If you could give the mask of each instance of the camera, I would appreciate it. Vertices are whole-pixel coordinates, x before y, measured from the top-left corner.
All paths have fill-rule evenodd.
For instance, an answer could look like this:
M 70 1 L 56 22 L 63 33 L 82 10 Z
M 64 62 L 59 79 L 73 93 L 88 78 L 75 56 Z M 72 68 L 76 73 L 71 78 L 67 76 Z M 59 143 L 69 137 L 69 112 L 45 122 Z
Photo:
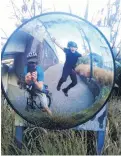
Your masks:
M 27 67 L 27 72 L 28 72 L 32 73 L 36 71 L 36 64 L 30 63 L 29 63 Z

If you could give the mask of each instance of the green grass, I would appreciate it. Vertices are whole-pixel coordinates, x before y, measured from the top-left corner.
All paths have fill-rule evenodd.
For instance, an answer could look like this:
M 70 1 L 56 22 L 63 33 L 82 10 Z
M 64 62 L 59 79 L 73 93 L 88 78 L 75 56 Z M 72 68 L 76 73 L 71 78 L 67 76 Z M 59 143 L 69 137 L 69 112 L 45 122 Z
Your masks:
M 3 104 L 3 97 L 2 100 L 2 122 L 1 129 L 2 127 L 1 136 L 1 142 L 2 154 L 5 155 L 58 155 L 81 155 L 92 154 L 96 154 L 96 133 L 84 131 L 78 131 L 78 132 L 70 130 L 54 131 L 52 131 L 46 130 L 40 127 L 35 126 L 33 127 L 28 127 L 24 132 L 23 142 L 23 146 L 22 150 L 18 149 L 14 143 L 14 136 L 15 132 L 14 127 L 14 113 L 6 103 Z M 102 154 L 105 155 L 120 155 L 121 153 L 121 101 L 116 98 L 112 97 L 109 103 L 108 119 L 107 126 L 105 144 L 104 149 Z

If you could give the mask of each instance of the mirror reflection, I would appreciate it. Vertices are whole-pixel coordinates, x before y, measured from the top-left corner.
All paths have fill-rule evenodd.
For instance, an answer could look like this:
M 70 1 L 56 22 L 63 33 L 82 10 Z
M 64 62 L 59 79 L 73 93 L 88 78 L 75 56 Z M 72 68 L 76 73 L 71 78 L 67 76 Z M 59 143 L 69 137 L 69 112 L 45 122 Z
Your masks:
M 17 30 L 11 37 L 6 46 L 3 52 L 2 63 L 2 81 L 6 94 L 14 108 L 28 121 L 50 129 L 61 128 L 70 128 L 82 123 L 89 119 L 103 106 L 111 91 L 113 83 L 114 71 L 114 66 L 111 52 L 106 40 L 104 38 L 93 26 L 83 20 L 68 14 L 60 13 L 51 13 L 40 16 L 30 21 Z

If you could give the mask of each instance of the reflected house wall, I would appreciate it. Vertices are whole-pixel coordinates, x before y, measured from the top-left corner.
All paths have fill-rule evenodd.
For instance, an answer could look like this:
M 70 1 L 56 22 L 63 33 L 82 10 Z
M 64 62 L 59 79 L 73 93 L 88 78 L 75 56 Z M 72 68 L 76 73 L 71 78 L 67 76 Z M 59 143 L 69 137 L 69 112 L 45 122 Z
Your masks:
M 28 35 L 25 33 L 21 31 L 17 31 L 17 32 L 13 34 L 8 43 L 5 50 L 4 56 L 10 54 L 12 54 L 20 52 L 24 52 L 25 50 L 26 42 Z
M 9 84 L 14 86 L 18 86 L 17 81 L 18 79 L 14 71 L 10 71 L 12 72 L 9 72 L 8 79 L 8 86 Z
M 14 86 L 18 86 L 17 83 L 18 78 L 17 77 L 15 73 L 15 71 L 14 67 L 7 66 L 6 64 L 2 64 L 2 80 L 5 92 L 7 92 L 8 86 L 9 84 Z
M 22 66 L 20 65 L 24 63 L 22 62 L 21 64 L 21 60 L 22 60 L 20 56 L 23 56 L 26 46 L 27 35 L 21 31 L 18 31 L 12 35 L 5 49 L 4 54 L 2 60 L 6 60 L 6 61 L 10 59 L 14 59 L 14 62 L 12 66 L 13 67 L 9 66 L 7 71 L 2 68 L 2 78 L 4 87 L 7 92 L 8 85 L 10 84 L 15 86 L 19 86 L 17 85 L 18 75 L 17 73 L 20 73 L 20 69 L 23 69 L 21 68 Z M 15 59 L 18 57 L 20 59 Z M 18 64 L 16 63 L 17 61 L 18 63 Z
M 25 51 L 24 56 L 21 56 L 22 57 L 24 58 L 20 58 L 20 56 L 19 54 L 18 59 L 19 60 L 23 60 L 21 61 L 22 63 L 21 65 L 25 64 L 24 65 L 27 63 L 27 59 L 26 58 L 28 53 L 33 51 L 37 53 L 38 57 L 38 64 L 45 70 L 49 68 L 49 67 L 54 65 L 58 63 L 58 59 L 55 53 L 55 52 L 52 47 L 50 47 L 49 43 L 45 40 L 42 41 L 44 42 L 41 42 L 35 38 L 31 37 L 31 39 L 28 39 L 27 44 L 26 42 L 26 47 Z M 19 61 L 17 61 L 16 60 L 17 65 Z M 17 58 L 15 59 L 17 60 Z
M 14 86 L 18 86 L 17 83 L 17 77 L 15 73 L 14 68 L 12 68 L 4 64 L 2 64 L 2 80 L 5 92 L 7 92 L 8 86 L 9 84 Z
M 2 75 L 2 82 L 4 87 L 5 93 L 7 91 L 8 81 L 8 68 L 10 67 L 6 66 L 8 65 L 2 64 L 2 71 L 1 69 Z
M 44 70 L 48 69 L 49 67 L 54 65 L 58 63 L 59 62 L 57 57 L 54 51 L 46 41 L 44 40 L 41 44 L 41 42 L 38 44 L 36 52 L 37 52 L 38 56 L 38 64 L 42 66 Z
M 38 64 L 42 66 L 44 70 L 48 69 L 49 67 L 54 65 L 58 63 L 58 59 L 54 50 L 49 44 L 47 41 L 43 40 L 43 42 L 41 42 L 30 35 L 29 34 L 22 31 L 18 31 L 12 36 L 6 48 L 2 59 L 6 60 L 9 59 L 14 58 L 14 60 L 13 69 L 9 71 L 5 69 L 8 69 L 4 66 L 2 69 L 2 79 L 4 79 L 3 85 L 4 85 L 6 91 L 7 89 L 8 84 L 13 84 L 11 85 L 17 86 L 17 81 L 20 77 L 24 75 L 24 68 L 27 63 L 27 59 L 26 58 L 28 53 L 32 51 L 35 51 L 38 55 Z
M 58 59 L 55 53 L 55 52 L 52 47 L 50 47 L 49 43 L 47 41 L 43 40 L 43 42 L 41 42 L 32 36 L 26 33 L 25 32 L 26 38 L 26 39 L 24 43 L 23 43 L 25 47 L 24 51 L 23 51 L 16 53 L 15 58 L 15 62 L 14 64 L 15 68 L 15 72 L 18 78 L 19 77 L 22 75 L 24 75 L 24 68 L 27 63 L 27 54 L 30 52 L 35 51 L 38 55 L 38 64 L 42 66 L 44 70 L 48 69 L 49 67 L 54 65 L 58 63 Z M 22 41 L 22 38 L 21 39 Z
M 37 53 L 38 57 L 38 64 L 45 70 L 49 68 L 49 67 L 54 65 L 58 63 L 58 59 L 55 53 L 55 52 L 46 40 L 43 40 L 43 42 L 41 42 L 35 38 L 33 38 L 31 45 L 28 46 L 27 44 L 26 51 L 24 56 L 26 59 L 26 57 L 28 53 L 33 51 Z M 31 49 L 28 48 L 32 47 L 31 48 Z M 24 61 L 27 62 L 27 61 L 28 60 Z
M 26 33 L 27 37 L 25 44 L 24 42 L 25 46 L 25 50 L 21 53 L 17 53 L 17 55 L 15 57 L 15 63 L 14 64 L 15 68 L 15 72 L 17 76 L 17 77 L 21 77 L 19 76 L 24 75 L 24 68 L 27 62 L 26 58 L 28 53 L 31 51 L 32 41 L 33 43 L 33 37 L 27 34 Z

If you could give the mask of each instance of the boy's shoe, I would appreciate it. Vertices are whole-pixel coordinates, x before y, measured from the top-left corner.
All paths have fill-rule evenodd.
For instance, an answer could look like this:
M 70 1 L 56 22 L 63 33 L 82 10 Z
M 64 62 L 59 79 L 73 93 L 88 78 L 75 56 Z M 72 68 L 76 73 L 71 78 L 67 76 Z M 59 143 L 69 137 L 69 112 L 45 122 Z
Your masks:
M 60 91 L 60 87 L 58 86 L 57 85 L 57 90 Z
M 65 96 L 69 96 L 68 95 L 67 91 L 68 92 L 66 89 L 62 89 L 63 93 L 64 91 Z

